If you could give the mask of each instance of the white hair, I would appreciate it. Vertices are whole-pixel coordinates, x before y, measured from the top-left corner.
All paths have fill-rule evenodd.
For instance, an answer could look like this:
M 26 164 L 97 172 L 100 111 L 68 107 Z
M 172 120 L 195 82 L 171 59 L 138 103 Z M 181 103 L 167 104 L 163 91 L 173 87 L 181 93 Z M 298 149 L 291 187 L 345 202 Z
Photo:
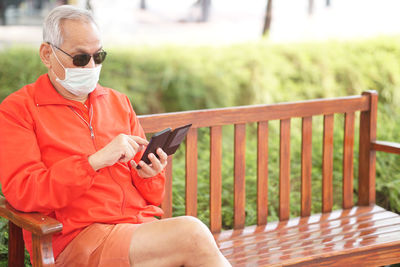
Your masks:
M 76 20 L 88 22 L 92 23 L 98 27 L 91 12 L 87 10 L 79 8 L 69 5 L 62 5 L 53 9 L 48 15 L 45 19 L 43 25 L 43 42 L 47 42 L 58 47 L 61 46 L 64 40 L 63 39 L 61 28 L 61 24 L 63 20 Z

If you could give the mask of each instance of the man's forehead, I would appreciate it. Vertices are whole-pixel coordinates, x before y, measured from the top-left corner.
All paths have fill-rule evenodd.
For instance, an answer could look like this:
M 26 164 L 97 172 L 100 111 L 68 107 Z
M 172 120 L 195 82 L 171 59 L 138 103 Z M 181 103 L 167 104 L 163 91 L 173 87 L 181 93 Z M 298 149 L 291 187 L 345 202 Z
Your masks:
M 86 29 L 91 29 L 95 31 L 98 31 L 97 26 L 95 23 L 85 18 L 81 18 L 79 19 L 63 19 L 60 21 L 60 25 L 61 31 L 71 32 L 75 32 L 75 30 Z
M 97 27 L 93 22 L 85 20 L 63 20 L 61 26 L 60 24 L 63 38 L 63 46 L 68 46 L 76 52 L 81 52 L 88 53 L 94 50 L 100 50 L 102 46 L 99 31 Z

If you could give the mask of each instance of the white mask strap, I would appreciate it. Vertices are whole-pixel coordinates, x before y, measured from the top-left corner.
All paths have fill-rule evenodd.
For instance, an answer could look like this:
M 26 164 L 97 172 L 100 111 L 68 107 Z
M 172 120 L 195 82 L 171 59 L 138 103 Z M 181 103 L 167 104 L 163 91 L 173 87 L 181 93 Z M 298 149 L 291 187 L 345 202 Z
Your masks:
M 63 68 L 65 71 L 65 68 L 58 58 L 58 57 L 55 52 L 52 45 L 50 44 L 52 51 L 55 57 L 58 62 Z M 54 74 L 54 71 L 53 72 Z

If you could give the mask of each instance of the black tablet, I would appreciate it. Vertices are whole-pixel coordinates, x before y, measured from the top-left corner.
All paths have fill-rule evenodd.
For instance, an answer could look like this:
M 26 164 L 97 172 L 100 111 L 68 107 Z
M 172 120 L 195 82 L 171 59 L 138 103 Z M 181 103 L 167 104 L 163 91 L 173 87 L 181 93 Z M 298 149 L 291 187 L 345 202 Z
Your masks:
M 150 164 L 151 162 L 148 157 L 149 154 L 152 153 L 158 158 L 159 158 L 156 152 L 157 148 L 162 148 L 167 155 L 171 155 L 175 153 L 181 143 L 184 139 L 188 131 L 192 124 L 188 124 L 181 127 L 177 128 L 172 131 L 171 128 L 167 128 L 161 131 L 156 133 L 152 136 L 150 141 L 141 159 L 143 161 L 147 164 Z M 137 169 L 140 169 L 140 166 L 137 166 Z

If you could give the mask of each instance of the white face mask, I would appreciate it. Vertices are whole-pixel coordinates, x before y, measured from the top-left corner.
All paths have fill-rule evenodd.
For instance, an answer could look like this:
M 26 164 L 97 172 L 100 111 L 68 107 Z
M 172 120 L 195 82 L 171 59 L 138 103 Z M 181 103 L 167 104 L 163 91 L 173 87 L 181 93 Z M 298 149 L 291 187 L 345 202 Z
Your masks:
M 77 96 L 82 96 L 87 95 L 93 91 L 96 87 L 99 78 L 102 65 L 92 68 L 65 68 L 59 60 L 53 49 L 52 45 L 51 48 L 57 60 L 64 69 L 65 71 L 65 76 L 64 80 L 59 79 L 52 69 L 56 77 L 56 81 L 60 83 L 63 87 L 71 93 Z

